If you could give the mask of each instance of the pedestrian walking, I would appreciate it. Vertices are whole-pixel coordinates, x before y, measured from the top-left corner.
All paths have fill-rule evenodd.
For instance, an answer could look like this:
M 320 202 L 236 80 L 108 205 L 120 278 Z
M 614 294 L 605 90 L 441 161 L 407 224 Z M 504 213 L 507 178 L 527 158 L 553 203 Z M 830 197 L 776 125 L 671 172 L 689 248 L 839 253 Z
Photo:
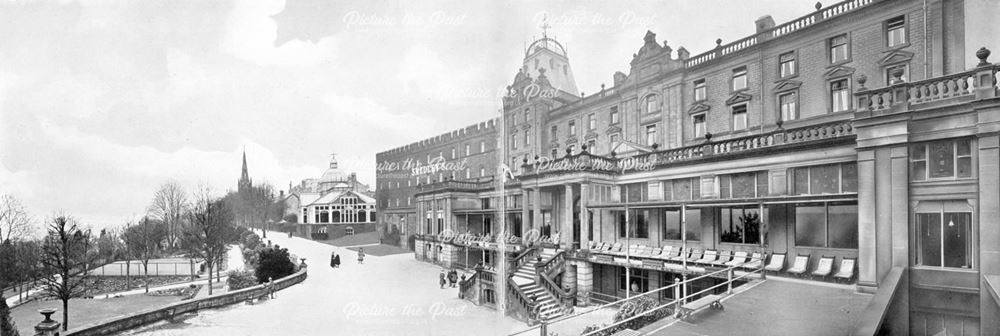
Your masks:
M 336 259 L 337 255 L 334 250 L 331 252 L 330 261 L 330 266 L 331 268 L 335 268 L 336 266 Z
M 454 288 L 456 285 L 458 279 L 457 278 L 457 271 L 453 269 L 449 273 L 448 278 L 450 286 L 450 287 Z
M 440 271 L 439 278 L 440 288 L 443 289 L 445 288 L 446 282 L 446 278 L 445 271 L 443 270 Z
M 335 254 L 333 262 L 334 266 L 333 267 L 338 269 L 341 264 L 340 254 L 339 256 L 339 254 Z
M 358 255 L 358 263 L 362 265 L 365 257 L 365 254 L 363 248 L 359 248 Z
M 274 284 L 273 277 L 269 277 L 268 283 L 266 284 L 267 292 L 268 290 L 268 295 L 270 299 L 274 299 L 275 298 L 274 291 Z

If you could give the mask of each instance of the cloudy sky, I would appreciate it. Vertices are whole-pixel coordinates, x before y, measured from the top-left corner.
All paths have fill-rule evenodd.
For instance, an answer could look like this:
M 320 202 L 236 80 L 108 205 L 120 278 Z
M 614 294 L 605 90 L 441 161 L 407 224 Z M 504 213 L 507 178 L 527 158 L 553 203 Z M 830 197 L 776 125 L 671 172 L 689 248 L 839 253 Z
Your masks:
M 754 19 L 769 13 L 780 23 L 811 11 L 814 3 L 803 1 L 595 1 L 363 1 L 319 0 L 205 1 L 181 0 L 123 1 L 0 1 L 0 193 L 10 193 L 21 199 L 35 217 L 44 218 L 60 210 L 96 227 L 119 224 L 144 212 L 157 186 L 172 178 L 191 190 L 205 184 L 220 194 L 235 187 L 240 170 L 240 152 L 245 147 L 253 180 L 286 189 L 289 182 L 322 174 L 330 153 L 337 152 L 341 165 L 373 184 L 375 153 L 491 118 L 500 102 L 493 94 L 508 84 L 519 66 L 526 43 L 540 35 L 540 21 L 547 16 L 553 35 L 566 45 L 580 90 L 593 93 L 617 71 L 624 71 L 647 29 L 676 49 L 683 45 L 694 54 L 713 48 L 716 37 L 728 42 L 752 34 Z

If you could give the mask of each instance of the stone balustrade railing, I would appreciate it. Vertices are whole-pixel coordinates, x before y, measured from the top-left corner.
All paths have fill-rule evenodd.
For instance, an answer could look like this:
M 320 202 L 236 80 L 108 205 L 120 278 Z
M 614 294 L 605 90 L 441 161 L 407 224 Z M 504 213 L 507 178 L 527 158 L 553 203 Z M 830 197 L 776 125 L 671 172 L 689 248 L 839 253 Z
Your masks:
M 805 126 L 792 129 L 778 129 L 770 132 L 717 141 L 708 141 L 704 143 L 678 148 L 656 151 L 625 158 L 609 158 L 583 153 L 558 159 L 549 164 L 527 164 L 523 166 L 526 176 L 548 173 L 591 172 L 621 174 L 633 171 L 648 170 L 665 165 L 708 157 L 708 156 L 733 154 L 792 143 L 824 140 L 855 135 L 851 120 L 839 120 L 822 124 Z
M 863 86 L 867 79 L 863 77 L 858 80 L 862 87 L 854 94 L 856 106 L 856 112 L 864 114 L 907 111 L 911 109 L 918 109 L 925 104 L 944 104 L 966 100 L 982 99 L 996 97 L 998 91 L 996 75 L 1000 66 L 984 62 L 990 51 L 982 50 L 976 54 L 982 57 L 980 66 L 971 70 L 923 80 L 914 82 L 904 82 L 901 78 L 902 72 L 893 73 L 893 84 L 883 88 L 869 89 Z

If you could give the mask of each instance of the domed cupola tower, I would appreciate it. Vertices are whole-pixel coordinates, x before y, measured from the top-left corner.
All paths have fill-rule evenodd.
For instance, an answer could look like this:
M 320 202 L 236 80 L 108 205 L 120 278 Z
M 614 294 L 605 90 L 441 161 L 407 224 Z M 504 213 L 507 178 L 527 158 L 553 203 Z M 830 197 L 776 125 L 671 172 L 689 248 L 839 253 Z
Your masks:
M 575 95 L 579 93 L 572 70 L 569 63 L 567 53 L 565 47 L 555 39 L 547 36 L 547 29 L 551 27 L 546 22 L 542 24 L 543 33 L 542 38 L 531 43 L 525 51 L 525 55 L 522 70 L 529 78 L 539 78 L 542 72 L 553 88 Z

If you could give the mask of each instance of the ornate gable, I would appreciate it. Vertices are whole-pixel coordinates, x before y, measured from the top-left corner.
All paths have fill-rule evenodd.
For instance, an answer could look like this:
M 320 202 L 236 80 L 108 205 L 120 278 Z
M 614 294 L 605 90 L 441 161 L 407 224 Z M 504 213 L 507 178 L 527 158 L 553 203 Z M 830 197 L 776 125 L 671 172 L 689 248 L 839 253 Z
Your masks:
M 901 50 L 894 50 L 887 53 L 878 63 L 880 66 L 884 66 L 907 62 L 911 61 L 914 55 L 912 52 Z
M 566 144 L 573 144 L 579 142 L 578 138 L 574 136 L 575 137 L 571 137 L 566 140 Z
M 609 126 L 606 130 L 605 133 L 609 134 L 620 133 L 622 129 L 620 128 L 622 127 L 615 125 L 611 125 L 613 126 Z
M 781 80 L 774 86 L 773 91 L 778 92 L 782 92 L 797 89 L 801 86 L 802 82 L 793 80 Z
M 725 103 L 728 105 L 731 105 L 740 103 L 750 101 L 752 97 L 751 95 L 744 92 L 737 92 L 727 99 Z
M 584 136 L 585 141 L 586 140 L 595 139 L 599 137 L 598 133 L 591 131 Z
M 706 104 L 702 103 L 696 103 L 689 108 L 688 113 L 692 114 L 709 111 L 710 110 L 710 106 Z
M 855 69 L 851 67 L 841 66 L 837 66 L 829 69 L 824 73 L 824 79 L 831 79 L 848 76 L 852 75 L 855 71 Z

